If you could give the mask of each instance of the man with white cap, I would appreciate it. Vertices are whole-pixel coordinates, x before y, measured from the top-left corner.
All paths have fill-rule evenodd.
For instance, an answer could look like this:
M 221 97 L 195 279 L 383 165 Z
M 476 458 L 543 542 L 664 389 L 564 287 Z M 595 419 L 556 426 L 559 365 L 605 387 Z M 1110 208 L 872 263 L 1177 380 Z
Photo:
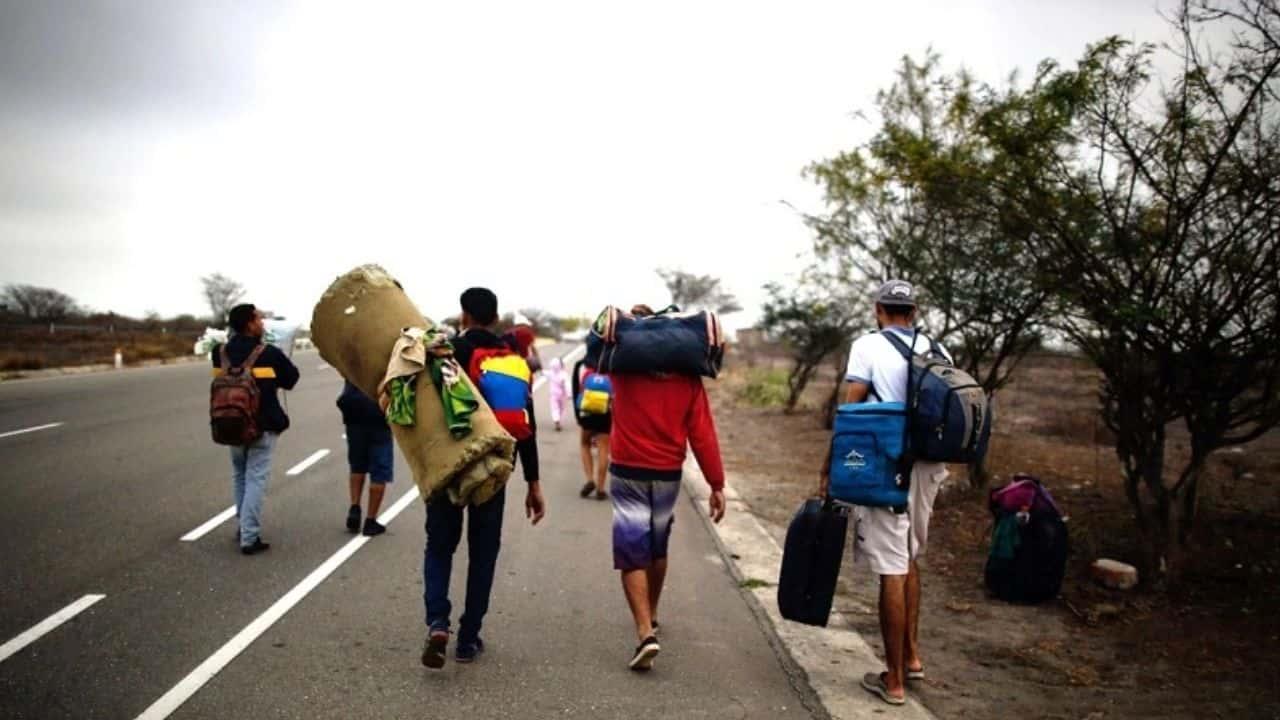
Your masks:
M 905 703 L 905 682 L 924 680 L 924 670 L 918 647 L 918 626 L 921 591 L 917 558 L 924 554 L 933 503 L 948 471 L 943 463 L 916 461 L 912 466 L 907 507 L 903 513 L 884 507 L 855 507 L 855 559 L 868 564 L 872 572 L 880 576 L 879 615 L 888 671 L 867 673 L 862 680 L 862 686 L 893 706 Z M 890 280 L 882 284 L 874 296 L 876 321 L 882 332 L 864 336 L 853 342 L 846 377 L 846 404 L 868 401 L 906 402 L 908 362 L 884 333 L 894 333 L 908 345 L 914 340 L 913 351 L 919 354 L 928 350 L 932 340 L 914 330 L 916 311 L 916 290 L 908 281 Z M 820 473 L 819 495 L 826 498 L 831 460 L 829 452 Z

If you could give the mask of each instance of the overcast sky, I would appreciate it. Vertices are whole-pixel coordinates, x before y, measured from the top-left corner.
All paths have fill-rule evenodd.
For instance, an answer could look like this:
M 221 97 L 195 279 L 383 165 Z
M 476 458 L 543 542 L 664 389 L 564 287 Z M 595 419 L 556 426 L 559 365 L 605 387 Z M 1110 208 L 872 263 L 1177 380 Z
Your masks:
M 606 303 L 665 302 L 657 266 L 718 275 L 748 308 L 732 325 L 754 321 L 763 283 L 797 270 L 811 237 L 784 201 L 813 210 L 819 192 L 799 175 L 806 164 L 856 144 L 870 126 L 852 116 L 888 84 L 900 56 L 934 46 L 950 70 L 962 65 L 991 82 L 1048 57 L 1074 62 L 1086 44 L 1112 33 L 1139 40 L 1163 40 L 1167 32 L 1152 0 L 1013 0 L 913 2 L 385 3 L 0 0 L 0 280 L 56 287 L 97 310 L 205 314 L 198 277 L 218 270 L 243 282 L 256 304 L 306 321 L 318 296 L 335 276 L 362 262 L 379 262 L 398 276 L 427 315 L 454 313 L 459 290 L 476 283 L 493 287 L 505 309 L 537 305 L 559 313 L 593 313 Z

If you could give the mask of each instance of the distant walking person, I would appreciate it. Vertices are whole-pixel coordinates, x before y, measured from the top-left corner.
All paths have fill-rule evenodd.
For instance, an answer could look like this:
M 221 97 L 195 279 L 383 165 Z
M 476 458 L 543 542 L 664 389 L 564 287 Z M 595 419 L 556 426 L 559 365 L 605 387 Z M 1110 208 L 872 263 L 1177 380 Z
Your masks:
M 562 421 L 566 399 L 572 397 L 569 377 L 564 368 L 563 362 L 558 356 L 550 361 L 545 376 L 548 387 L 549 410 L 556 432 L 562 431 Z
M 381 408 L 358 388 L 349 382 L 344 382 L 344 387 L 336 402 L 343 416 L 348 451 L 350 507 L 347 514 L 346 527 L 352 533 L 361 532 L 361 502 L 366 476 L 369 480 L 368 506 L 362 533 L 367 536 L 382 535 L 386 529 L 376 518 L 381 507 L 387 485 L 393 481 L 394 456 L 392 435 Z
M 610 435 L 612 428 L 612 386 L 608 377 L 588 367 L 584 358 L 576 363 L 571 374 L 572 388 L 575 416 L 580 428 L 580 456 L 586 480 L 579 493 L 585 499 L 594 492 L 597 500 L 603 500 L 608 497 L 606 486 L 607 473 L 610 460 Z
M 253 407 L 254 411 L 245 444 L 233 444 L 230 450 L 235 505 L 239 528 L 237 539 L 242 554 L 253 555 L 269 549 L 270 545 L 261 539 L 262 506 L 268 483 L 274 446 L 279 435 L 289 428 L 289 419 L 278 401 L 277 388 L 289 390 L 295 387 L 300 377 L 298 369 L 278 347 L 262 343 L 265 331 L 263 315 L 251 304 L 242 304 L 230 310 L 229 321 L 232 335 L 225 344 L 213 348 L 211 355 L 215 376 L 249 372 L 256 391 L 242 407 Z M 216 388 L 213 413 L 219 412 Z

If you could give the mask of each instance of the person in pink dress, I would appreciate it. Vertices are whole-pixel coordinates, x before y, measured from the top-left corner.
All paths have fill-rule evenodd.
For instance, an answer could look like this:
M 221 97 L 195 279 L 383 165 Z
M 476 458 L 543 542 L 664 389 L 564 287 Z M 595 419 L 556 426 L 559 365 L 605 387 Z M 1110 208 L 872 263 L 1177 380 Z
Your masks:
M 550 414 L 557 432 L 562 431 L 562 420 L 565 402 L 570 396 L 569 376 L 564 367 L 562 360 L 558 357 L 551 360 L 545 376 L 549 391 Z

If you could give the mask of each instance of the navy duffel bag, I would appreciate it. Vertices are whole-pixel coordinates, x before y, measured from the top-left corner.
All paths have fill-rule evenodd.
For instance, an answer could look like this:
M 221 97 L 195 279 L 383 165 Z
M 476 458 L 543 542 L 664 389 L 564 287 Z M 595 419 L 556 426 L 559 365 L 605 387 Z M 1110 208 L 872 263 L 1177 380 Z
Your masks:
M 600 314 L 587 338 L 587 363 L 603 374 L 626 373 L 651 373 L 656 372 L 716 378 L 722 364 L 725 342 L 722 328 L 714 312 L 681 313 L 673 306 L 653 316 L 637 317 L 610 305 Z

